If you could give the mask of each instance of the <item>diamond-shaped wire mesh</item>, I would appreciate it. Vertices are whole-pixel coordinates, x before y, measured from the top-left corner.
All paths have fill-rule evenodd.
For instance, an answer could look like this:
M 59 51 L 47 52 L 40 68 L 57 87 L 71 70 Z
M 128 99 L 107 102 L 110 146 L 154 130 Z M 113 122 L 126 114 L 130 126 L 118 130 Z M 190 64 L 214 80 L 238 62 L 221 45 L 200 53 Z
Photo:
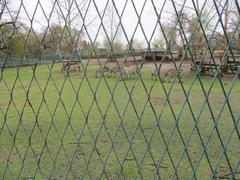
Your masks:
M 7 179 L 149 179 L 240 179 L 240 31 L 240 4 L 238 0 L 162 0 L 125 0 L 121 1 L 113 0 L 0 0 L 0 151 L 0 179 Z

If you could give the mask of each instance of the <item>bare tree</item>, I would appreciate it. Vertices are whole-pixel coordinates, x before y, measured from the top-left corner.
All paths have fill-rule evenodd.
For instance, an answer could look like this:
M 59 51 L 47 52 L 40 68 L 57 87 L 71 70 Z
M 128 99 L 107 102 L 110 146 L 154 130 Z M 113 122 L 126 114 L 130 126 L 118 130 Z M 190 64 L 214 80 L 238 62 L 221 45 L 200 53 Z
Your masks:
M 225 37 L 226 34 L 229 40 L 232 36 L 235 39 L 240 39 L 240 33 L 238 25 L 240 16 L 239 13 L 238 9 L 239 5 L 238 1 L 233 0 L 221 1 L 223 0 L 218 0 L 219 4 L 219 5 L 224 11 L 224 22 L 223 26 L 225 33 L 225 36 L 222 32 L 223 42 L 223 49 L 227 49 L 228 45 L 229 45 L 228 42 L 227 38 Z M 228 63 L 228 57 L 229 55 L 228 50 L 227 52 L 223 59 L 222 58 L 223 64 L 227 65 Z M 231 49 L 236 48 L 237 50 L 236 44 L 237 44 L 234 40 L 233 42 L 233 46 L 230 47 Z
M 0 20 L 1 20 L 5 9 L 7 4 L 7 1 L 5 0 L 0 0 L 0 7 L 1 5 L 0 10 Z
M 111 45 L 114 41 L 120 41 L 121 32 L 120 29 L 117 29 L 118 25 L 118 20 L 117 22 L 116 14 L 114 6 L 114 2 L 110 0 L 107 5 L 106 14 L 105 12 L 104 21 L 104 26 L 108 34 L 110 39 L 110 41 Z
M 6 9 L 7 9 L 7 5 L 9 4 L 9 1 L 5 0 L 0 0 L 0 32 L 0 50 L 4 50 L 7 49 L 8 45 L 10 40 L 14 34 L 15 27 L 15 23 L 12 19 L 4 20 L 3 19 L 4 14 L 8 13 Z
M 52 0 L 52 4 L 54 5 L 55 3 L 55 13 L 57 18 L 58 24 L 59 26 L 64 28 L 60 28 L 61 30 L 63 40 L 67 45 L 67 51 L 65 51 L 66 55 L 70 56 L 80 48 L 80 40 L 81 42 L 84 33 L 76 28 L 82 23 L 79 11 L 83 11 L 86 5 L 89 1 L 90 0 L 81 0 L 80 2 L 73 0 Z M 60 41 L 57 47 L 57 51 L 60 52 L 61 50 L 60 45 Z
M 116 17 L 117 17 L 115 10 L 114 2 L 111 0 L 110 0 L 107 5 L 106 11 L 104 17 L 104 27 L 106 30 L 106 31 L 109 38 L 109 41 L 106 36 L 104 39 L 103 42 L 104 47 L 107 49 L 109 58 L 110 61 L 115 60 L 114 54 L 119 54 L 123 53 L 123 45 L 121 41 L 121 34 L 122 32 L 120 28 L 118 28 L 118 22 Z

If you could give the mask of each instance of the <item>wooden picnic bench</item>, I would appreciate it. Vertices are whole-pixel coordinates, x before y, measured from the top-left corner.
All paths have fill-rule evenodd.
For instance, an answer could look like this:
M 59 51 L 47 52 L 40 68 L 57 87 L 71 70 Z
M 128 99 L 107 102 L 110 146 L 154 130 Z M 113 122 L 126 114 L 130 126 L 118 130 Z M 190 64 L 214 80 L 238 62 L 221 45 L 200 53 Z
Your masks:
M 228 60 L 227 65 L 222 65 L 222 70 L 225 70 L 223 71 L 228 72 L 230 69 L 231 73 L 236 73 L 238 70 L 239 65 L 240 67 L 240 61 L 235 61 L 231 60 L 233 61 Z
M 227 65 L 215 64 L 214 63 L 202 62 L 198 61 L 197 63 L 196 61 L 196 69 L 192 63 L 191 66 L 191 70 L 195 72 L 197 68 L 199 68 L 199 72 L 202 74 L 209 75 L 214 75 L 214 71 L 215 73 L 216 71 L 219 67 L 220 65 L 221 77 L 223 72 L 228 73 L 230 69 L 231 73 L 235 73 L 237 72 L 239 67 L 240 67 L 240 61 L 228 61 Z
M 195 72 L 198 68 L 200 73 L 201 74 L 207 75 L 214 76 L 214 72 L 216 72 L 217 68 L 221 65 L 217 64 L 215 64 L 208 62 L 204 62 L 198 61 L 194 64 L 196 64 L 196 69 L 192 63 L 191 66 L 191 70 Z M 222 72 L 221 75 L 222 77 Z

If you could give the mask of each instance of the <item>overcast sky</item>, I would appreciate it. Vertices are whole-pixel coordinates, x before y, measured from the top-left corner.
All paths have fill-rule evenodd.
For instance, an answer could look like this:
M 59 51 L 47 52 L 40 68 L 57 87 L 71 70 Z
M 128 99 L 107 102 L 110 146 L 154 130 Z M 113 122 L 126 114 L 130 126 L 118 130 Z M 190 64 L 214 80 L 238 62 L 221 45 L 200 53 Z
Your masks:
M 159 27 L 154 34 L 155 25 L 157 24 L 157 17 L 154 9 L 153 2 L 159 13 L 162 8 L 163 10 L 160 21 L 163 22 L 171 21 L 175 12 L 171 0 L 147 0 L 145 4 L 145 0 L 114 0 L 115 4 L 120 15 L 123 12 L 121 21 L 129 39 L 132 37 L 138 23 L 138 18 L 136 14 L 135 9 L 139 14 L 144 6 L 140 21 L 141 21 L 142 26 L 138 26 L 134 37 L 145 42 L 145 38 L 141 28 L 142 27 L 148 40 L 149 40 L 152 35 L 159 35 Z M 54 24 L 63 23 L 63 18 L 67 18 L 67 13 L 63 8 L 65 0 L 56 0 L 60 3 L 54 5 L 52 2 L 53 0 L 10 0 L 10 4 L 8 6 L 16 11 L 19 11 L 19 20 L 25 22 L 29 27 L 32 18 L 33 20 L 32 26 L 34 30 L 39 32 L 46 28 L 49 24 L 56 23 Z M 83 16 L 86 16 L 84 24 L 87 25 L 87 30 L 93 41 L 96 36 L 97 31 L 100 26 L 101 21 L 98 15 L 96 7 L 94 5 L 93 0 L 76 0 L 73 4 L 71 10 L 71 15 L 73 18 L 76 14 L 73 24 L 76 28 L 81 29 L 83 21 L 80 15 L 79 9 Z M 102 15 L 107 4 L 107 0 L 94 0 L 100 14 Z M 193 5 L 192 0 L 187 0 L 184 9 L 184 13 L 194 14 Z M 104 15 L 103 22 L 104 25 L 108 31 L 108 35 L 110 36 L 110 20 L 109 15 L 110 11 L 106 11 L 109 13 Z M 184 1 L 185 0 L 178 0 L 176 4 L 175 3 L 177 9 L 180 10 Z M 119 20 L 114 9 L 114 24 L 117 25 L 119 24 Z M 98 35 L 98 39 L 101 40 L 101 38 L 105 36 L 103 29 L 101 28 L 100 34 Z M 60 12 L 60 8 L 63 16 L 60 22 L 56 12 Z M 122 40 L 126 39 L 124 35 L 123 31 L 119 30 Z M 207 0 L 207 4 L 206 8 L 209 8 L 209 5 L 212 4 L 212 0 Z M 200 0 L 200 10 L 203 5 L 204 0 Z M 110 10 L 111 2 L 108 6 Z M 124 12 L 123 9 L 126 5 Z M 63 5 L 62 8 L 60 2 Z M 76 4 L 78 4 L 78 9 L 76 5 Z M 85 37 L 87 37 L 85 31 Z

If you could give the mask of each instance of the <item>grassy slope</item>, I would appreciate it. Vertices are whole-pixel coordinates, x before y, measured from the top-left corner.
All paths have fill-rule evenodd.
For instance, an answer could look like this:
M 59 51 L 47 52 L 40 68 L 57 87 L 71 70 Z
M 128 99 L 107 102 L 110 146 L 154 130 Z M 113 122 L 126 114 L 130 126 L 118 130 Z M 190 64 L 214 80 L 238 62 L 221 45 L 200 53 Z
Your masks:
M 88 66 L 87 78 L 80 78 L 78 74 L 71 74 L 70 79 L 64 77 L 59 72 L 61 66 L 55 65 L 51 71 L 45 64 L 37 67 L 34 78 L 33 71 L 30 67 L 20 68 L 18 75 L 15 69 L 5 69 L 0 82 L 0 133 L 0 175 L 9 178 L 16 177 L 29 178 L 35 176 L 41 178 L 45 178 L 50 176 L 58 178 L 64 177 L 75 178 L 83 175 L 87 178 L 108 177 L 128 178 L 137 176 L 147 178 L 157 175 L 157 171 L 162 178 L 172 177 L 175 167 L 179 178 L 191 177 L 192 171 L 191 165 L 196 169 L 196 177 L 207 178 L 211 175 L 211 171 L 208 160 L 214 169 L 219 162 L 217 177 L 230 173 L 225 156 L 221 154 L 223 150 L 213 123 L 213 118 L 219 118 L 218 129 L 222 140 L 225 145 L 230 138 L 226 154 L 233 169 L 239 164 L 240 144 L 236 132 L 231 130 L 234 128 L 228 105 L 225 105 L 222 113 L 220 113 L 224 103 L 224 95 L 218 80 L 212 86 L 208 99 L 213 115 L 209 111 L 208 103 L 204 105 L 205 99 L 199 80 L 195 81 L 188 98 L 193 115 L 190 110 L 189 105 L 184 103 L 186 99 L 180 84 L 174 83 L 168 101 L 164 92 L 168 93 L 172 83 L 165 83 L 163 87 L 159 81 L 153 82 L 150 77 L 150 72 L 144 69 L 141 74 L 143 82 L 131 80 L 124 82 L 117 82 L 116 78 L 94 79 L 94 70 L 97 66 Z M 237 120 L 240 109 L 240 87 L 239 80 L 237 80 L 229 97 L 229 102 L 233 116 Z M 198 122 L 197 126 L 204 144 L 207 144 L 207 157 L 204 153 L 200 139 L 194 125 L 194 117 Z M 204 90 L 208 92 L 213 79 L 202 79 Z M 186 79 L 183 86 L 187 93 L 192 85 L 192 79 Z M 225 92 L 230 90 L 232 81 L 224 81 Z M 187 153 L 185 153 L 182 138 L 187 146 Z M 129 94 L 133 95 L 129 102 Z M 208 142 L 208 138 L 213 130 L 211 137 Z M 176 121 L 179 121 L 177 129 Z M 218 161 L 221 156 L 222 160 Z

